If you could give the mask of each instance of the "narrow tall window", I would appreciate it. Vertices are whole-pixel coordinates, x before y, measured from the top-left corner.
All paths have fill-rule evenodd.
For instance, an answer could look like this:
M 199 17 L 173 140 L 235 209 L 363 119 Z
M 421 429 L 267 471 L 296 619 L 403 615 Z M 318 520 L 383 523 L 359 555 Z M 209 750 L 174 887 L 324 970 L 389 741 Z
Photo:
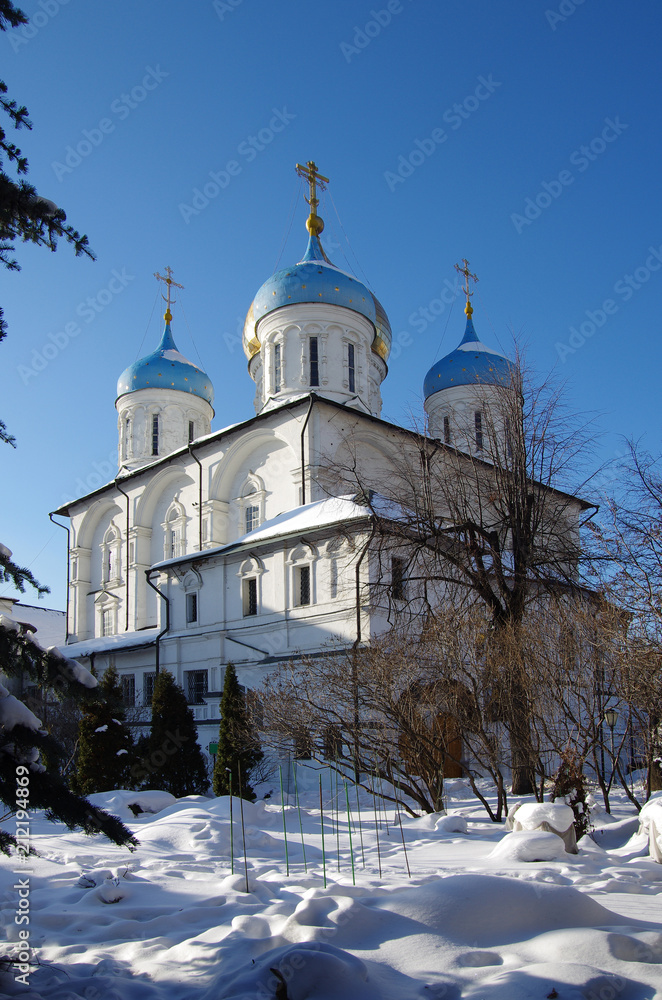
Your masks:
M 451 440 L 450 416 L 445 416 L 443 420 L 443 429 L 444 443 L 450 446 Z
M 190 671 L 185 671 L 185 679 L 187 698 L 188 704 L 204 704 L 204 700 L 208 692 L 208 675 L 207 670 L 194 670 Z
M 333 599 L 338 596 L 338 564 L 336 559 L 332 559 L 330 566 L 330 597 Z
M 505 421 L 505 436 L 506 454 L 508 459 L 512 459 L 513 455 L 513 446 L 510 421 L 506 416 Z
M 186 620 L 187 624 L 192 624 L 197 622 L 198 618 L 197 593 L 191 593 L 186 595 Z
M 349 392 L 355 392 L 355 350 L 354 345 L 350 344 L 348 346 L 348 374 Z
M 159 453 L 159 418 L 158 414 L 152 414 L 152 455 L 156 457 Z
M 129 456 L 129 451 L 131 427 L 131 421 L 130 417 L 126 417 L 124 424 L 124 433 L 122 451 L 122 456 L 123 460 L 127 460 Z
M 143 705 L 150 705 L 152 701 L 156 674 L 153 672 L 148 672 L 143 675 Z
M 475 441 L 476 449 L 479 451 L 483 449 L 483 438 L 482 419 L 482 415 L 480 411 L 475 411 Z
M 274 347 L 274 393 L 279 393 L 281 388 L 282 376 L 281 345 L 277 343 Z
M 309 361 L 310 369 L 310 376 L 309 380 L 311 386 L 319 386 L 319 368 L 318 345 L 318 337 L 311 337 L 309 340 L 309 347 L 310 357 Z
M 392 598 L 400 600 L 405 598 L 405 560 L 399 557 L 393 557 L 391 561 L 391 590 Z
M 195 424 L 193 420 L 189 420 L 188 425 L 188 442 L 190 443 L 194 440 L 195 436 Z
M 301 606 L 309 605 L 311 603 L 310 566 L 305 565 L 298 568 L 297 573 L 297 604 Z
M 245 508 L 245 526 L 246 534 L 256 529 L 259 525 L 259 520 L 260 510 L 259 505 L 250 505 Z
M 244 616 L 252 616 L 257 615 L 258 608 L 257 591 L 257 578 L 254 577 L 243 580 L 243 612 Z
M 135 674 L 128 674 L 122 676 L 120 679 L 122 691 L 122 700 L 124 705 L 132 707 L 135 705 Z
M 102 636 L 109 636 L 113 634 L 113 611 L 110 609 L 105 609 L 102 613 Z

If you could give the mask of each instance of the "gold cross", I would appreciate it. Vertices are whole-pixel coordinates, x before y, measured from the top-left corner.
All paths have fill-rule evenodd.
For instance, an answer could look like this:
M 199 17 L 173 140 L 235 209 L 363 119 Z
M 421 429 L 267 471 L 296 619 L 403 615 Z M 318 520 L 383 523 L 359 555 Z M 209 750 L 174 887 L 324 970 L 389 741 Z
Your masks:
M 167 265 L 165 269 L 166 275 L 165 277 L 157 272 L 154 272 L 154 276 L 157 280 L 162 281 L 167 285 L 167 298 L 164 294 L 162 297 L 167 304 L 167 309 L 164 318 L 168 323 L 172 320 L 172 316 L 170 308 L 171 304 L 175 304 L 175 300 L 171 300 L 171 286 L 182 289 L 185 287 L 172 279 L 172 269 Z
M 319 200 L 317 197 L 317 184 L 321 190 L 325 190 L 327 183 L 329 183 L 329 179 L 320 174 L 314 161 L 308 161 L 306 166 L 296 163 L 296 171 L 298 175 L 309 182 L 309 189 L 310 197 L 305 199 L 310 207 L 310 215 L 306 225 L 308 230 L 311 235 L 318 235 L 323 231 L 324 225 L 323 221 L 317 214 L 317 208 L 319 204 Z
M 470 301 L 470 298 L 474 293 L 469 290 L 469 281 L 472 280 L 475 284 L 479 280 L 476 275 L 470 272 L 469 267 L 469 263 L 467 259 L 463 257 L 462 261 L 463 267 L 458 264 L 453 265 L 458 273 L 463 274 L 465 279 L 465 285 L 462 290 L 463 290 L 466 296 L 466 302 L 465 313 L 470 316 L 473 311 Z

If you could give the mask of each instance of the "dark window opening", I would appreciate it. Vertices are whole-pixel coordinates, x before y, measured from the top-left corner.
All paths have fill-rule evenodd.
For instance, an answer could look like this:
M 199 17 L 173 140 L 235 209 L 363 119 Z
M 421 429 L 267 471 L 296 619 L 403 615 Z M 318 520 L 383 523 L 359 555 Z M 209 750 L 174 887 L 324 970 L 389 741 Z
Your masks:
M 198 618 L 197 599 L 197 593 L 192 593 L 187 595 L 186 596 L 186 618 L 187 624 L 191 624 L 197 622 Z
M 350 344 L 348 347 L 348 372 L 349 392 L 355 392 L 355 350 L 354 345 Z
M 314 749 L 314 745 L 309 731 L 305 729 L 299 729 L 294 736 L 294 759 L 298 761 L 307 761 L 312 759 L 312 754 Z
M 204 704 L 204 699 L 207 694 L 208 688 L 208 675 L 206 670 L 195 670 L 191 671 L 185 671 L 185 681 L 188 704 Z
M 399 557 L 393 557 L 391 561 L 391 592 L 393 599 L 404 599 L 405 595 L 405 560 Z
M 318 337 L 311 337 L 309 341 L 310 361 L 310 386 L 319 386 L 319 368 L 318 345 Z
M 155 672 L 148 672 L 143 675 L 143 705 L 151 705 L 152 699 L 153 697 L 156 674 Z
M 445 416 L 443 420 L 443 435 L 445 444 L 450 445 L 451 440 L 450 416 Z
M 311 602 L 310 572 L 310 566 L 303 566 L 298 569 L 298 598 L 297 602 L 299 606 L 309 605 Z
M 476 411 L 475 414 L 475 441 L 476 449 L 480 451 L 483 449 L 482 415 L 480 411 Z
M 188 442 L 190 443 L 194 440 L 195 434 L 195 426 L 194 421 L 190 420 L 188 423 Z
M 136 690 L 135 685 L 135 675 L 131 674 L 132 675 L 123 675 L 120 679 L 121 683 L 123 704 L 127 706 L 134 706 Z
M 159 418 L 158 414 L 152 414 L 152 455 L 157 456 L 159 453 Z
M 276 344 L 274 348 L 274 392 L 276 393 L 280 392 L 281 387 L 282 375 L 281 350 L 281 344 Z
M 258 608 L 257 593 L 257 578 L 253 577 L 243 581 L 243 594 L 244 616 L 250 616 L 257 615 Z

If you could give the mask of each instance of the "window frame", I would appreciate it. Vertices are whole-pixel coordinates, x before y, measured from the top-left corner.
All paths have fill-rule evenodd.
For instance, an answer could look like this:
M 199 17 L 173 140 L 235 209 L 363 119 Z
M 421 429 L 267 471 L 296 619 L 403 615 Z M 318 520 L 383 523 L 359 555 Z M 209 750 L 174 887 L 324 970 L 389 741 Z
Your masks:
M 151 430 L 151 453 L 152 457 L 158 457 L 159 453 L 159 442 L 160 430 L 159 413 L 157 412 L 152 413 Z
M 390 569 L 391 577 L 391 585 L 390 589 L 392 599 L 401 601 L 406 600 L 406 560 L 401 556 L 392 556 Z
M 254 617 L 258 615 L 259 611 L 259 601 L 257 576 L 253 575 L 242 578 L 242 613 L 243 617 Z
M 312 387 L 320 387 L 319 368 L 319 339 L 317 335 L 308 337 L 308 351 L 309 385 Z
M 483 451 L 484 445 L 483 423 L 482 418 L 482 411 L 479 410 L 474 412 L 474 425 L 475 445 L 476 451 Z
M 348 388 L 351 393 L 356 393 L 356 380 L 355 345 L 352 343 L 348 343 L 347 348 L 348 372 Z

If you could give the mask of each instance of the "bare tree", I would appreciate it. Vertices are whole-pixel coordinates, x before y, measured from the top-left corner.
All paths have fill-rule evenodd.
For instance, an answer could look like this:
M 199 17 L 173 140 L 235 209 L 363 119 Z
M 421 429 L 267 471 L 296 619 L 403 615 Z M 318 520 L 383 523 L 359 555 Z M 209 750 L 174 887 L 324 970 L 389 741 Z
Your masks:
M 647 453 L 636 443 L 629 441 L 627 458 L 623 466 L 623 479 L 620 495 L 608 503 L 609 518 L 594 532 L 608 561 L 606 574 L 603 565 L 596 568 L 600 583 L 611 600 L 622 608 L 628 622 L 627 636 L 622 641 L 622 655 L 617 687 L 623 702 L 637 755 L 647 767 L 647 795 L 662 788 L 662 604 L 662 460 Z M 614 767 L 621 766 L 618 758 Z
M 394 626 L 406 620 L 423 623 L 438 615 L 440 608 L 452 606 L 459 615 L 476 606 L 488 619 L 492 662 L 502 664 L 501 687 L 507 688 L 505 725 L 509 736 L 513 792 L 521 794 L 535 789 L 536 751 L 531 729 L 524 639 L 520 636 L 529 608 L 548 593 L 573 592 L 579 589 L 581 560 L 580 529 L 588 511 L 595 506 L 577 497 L 587 478 L 580 473 L 593 437 L 591 425 L 579 418 L 572 419 L 563 406 L 561 392 L 548 381 L 537 386 L 517 362 L 512 365 L 509 385 L 476 388 L 464 410 L 453 413 L 449 443 L 418 432 L 403 432 L 401 445 L 379 469 L 362 461 L 361 448 L 348 436 L 335 461 L 324 468 L 324 479 L 360 496 L 371 514 L 374 539 L 371 550 L 370 600 Z M 480 407 L 480 437 L 471 424 Z

